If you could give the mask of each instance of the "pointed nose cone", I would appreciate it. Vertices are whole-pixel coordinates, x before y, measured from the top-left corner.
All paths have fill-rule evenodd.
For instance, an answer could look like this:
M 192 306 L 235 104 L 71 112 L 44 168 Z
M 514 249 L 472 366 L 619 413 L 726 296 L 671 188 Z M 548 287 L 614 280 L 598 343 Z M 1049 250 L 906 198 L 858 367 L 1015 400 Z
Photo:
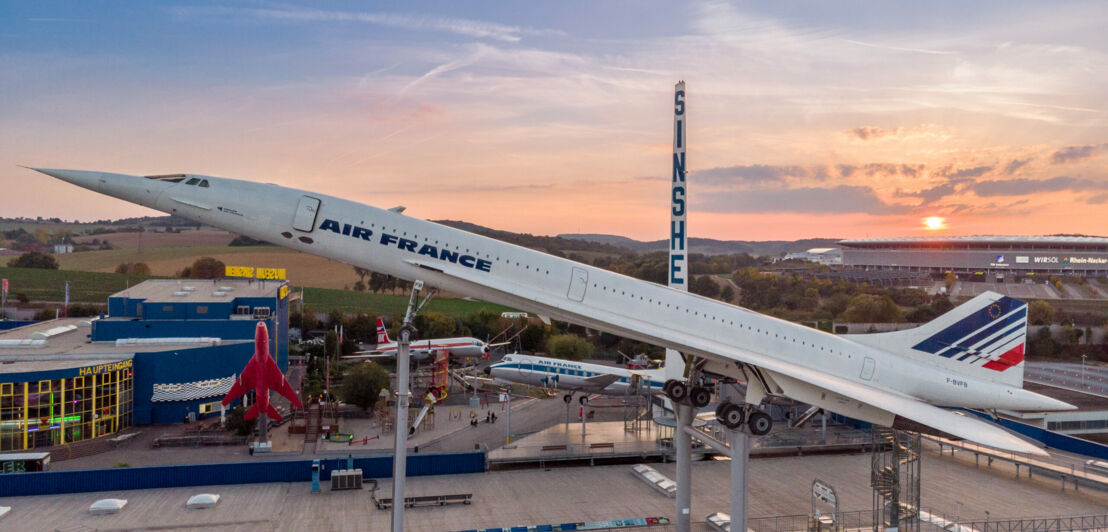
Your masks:
M 85 188 L 93 190 L 98 190 L 100 180 L 102 173 L 93 171 L 54 169 L 29 168 L 36 171 L 76 185 Z
M 255 339 L 255 356 L 262 355 L 269 357 L 269 340 L 267 328 L 264 322 L 259 321 L 256 328 Z
M 486 366 L 483 371 L 486 375 L 490 375 L 491 377 L 491 366 Z

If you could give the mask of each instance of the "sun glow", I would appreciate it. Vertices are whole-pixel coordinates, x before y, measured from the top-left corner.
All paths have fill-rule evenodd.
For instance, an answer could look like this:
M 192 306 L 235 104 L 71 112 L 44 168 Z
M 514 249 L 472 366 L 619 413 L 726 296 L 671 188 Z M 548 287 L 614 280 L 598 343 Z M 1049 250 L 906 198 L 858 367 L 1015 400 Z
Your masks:
M 928 230 L 940 230 L 946 228 L 945 218 L 939 217 L 928 217 L 923 220 L 924 227 Z

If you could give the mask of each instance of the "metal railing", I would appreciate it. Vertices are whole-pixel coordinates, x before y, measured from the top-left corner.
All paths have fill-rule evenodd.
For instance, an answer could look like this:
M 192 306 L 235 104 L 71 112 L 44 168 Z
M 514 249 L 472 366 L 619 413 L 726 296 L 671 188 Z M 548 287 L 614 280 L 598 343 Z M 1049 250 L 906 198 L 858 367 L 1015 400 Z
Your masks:
M 1051 517 L 1047 518 L 1029 518 L 964 522 L 959 524 L 964 527 L 980 532 L 1033 532 L 1062 531 L 1108 530 L 1108 515 L 1085 515 L 1081 516 Z

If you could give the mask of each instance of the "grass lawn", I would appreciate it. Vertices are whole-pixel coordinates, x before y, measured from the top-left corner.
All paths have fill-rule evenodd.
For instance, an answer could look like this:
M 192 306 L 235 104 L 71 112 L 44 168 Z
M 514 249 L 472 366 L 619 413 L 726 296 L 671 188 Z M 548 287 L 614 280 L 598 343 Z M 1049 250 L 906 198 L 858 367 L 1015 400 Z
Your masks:
M 26 294 L 32 302 L 60 302 L 64 300 L 65 281 L 70 281 L 70 301 L 76 303 L 106 304 L 109 296 L 149 278 L 111 273 L 0 267 L 0 278 L 8 278 L 10 285 L 9 300 L 14 302 L 18 293 Z M 331 289 L 307 287 L 304 291 L 305 297 L 305 307 L 317 312 L 329 312 L 334 308 L 347 313 L 368 312 L 378 315 L 396 315 L 405 312 L 408 295 L 375 294 Z M 455 298 L 432 299 L 425 310 L 440 312 L 452 316 L 462 316 L 481 310 L 489 310 L 497 313 L 514 310 L 506 307 L 480 301 Z M 291 310 L 299 310 L 299 305 L 295 304 Z
M 65 282 L 70 281 L 70 302 L 106 304 L 108 296 L 147 279 L 146 277 L 107 273 L 44 269 L 0 267 L 0 277 L 10 280 L 9 301 L 15 301 L 16 294 L 23 293 L 33 302 L 50 301 L 59 302 L 64 301 Z
M 349 313 L 368 312 L 375 315 L 399 315 L 405 312 L 409 297 L 405 295 L 397 295 L 377 294 L 329 289 L 306 287 L 304 291 L 304 307 L 317 312 L 328 312 L 333 308 Z M 456 298 L 435 298 L 425 307 L 425 311 L 439 312 L 452 316 L 462 316 L 482 310 L 488 310 L 498 313 L 514 310 L 507 307 L 481 301 Z M 298 302 L 292 310 L 298 310 Z

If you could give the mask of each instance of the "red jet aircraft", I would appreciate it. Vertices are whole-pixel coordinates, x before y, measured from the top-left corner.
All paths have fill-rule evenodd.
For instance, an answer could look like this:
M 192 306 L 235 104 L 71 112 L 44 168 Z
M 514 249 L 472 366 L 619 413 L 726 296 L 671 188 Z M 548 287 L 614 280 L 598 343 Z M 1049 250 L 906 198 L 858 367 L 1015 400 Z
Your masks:
M 281 416 L 269 401 L 269 391 L 274 390 L 286 398 L 297 407 L 302 407 L 301 401 L 269 353 L 269 339 L 265 322 L 258 322 L 255 337 L 255 353 L 221 403 L 225 406 L 252 389 L 256 391 L 256 401 L 246 412 L 244 418 L 248 420 L 255 418 L 264 411 L 272 420 L 280 420 Z

